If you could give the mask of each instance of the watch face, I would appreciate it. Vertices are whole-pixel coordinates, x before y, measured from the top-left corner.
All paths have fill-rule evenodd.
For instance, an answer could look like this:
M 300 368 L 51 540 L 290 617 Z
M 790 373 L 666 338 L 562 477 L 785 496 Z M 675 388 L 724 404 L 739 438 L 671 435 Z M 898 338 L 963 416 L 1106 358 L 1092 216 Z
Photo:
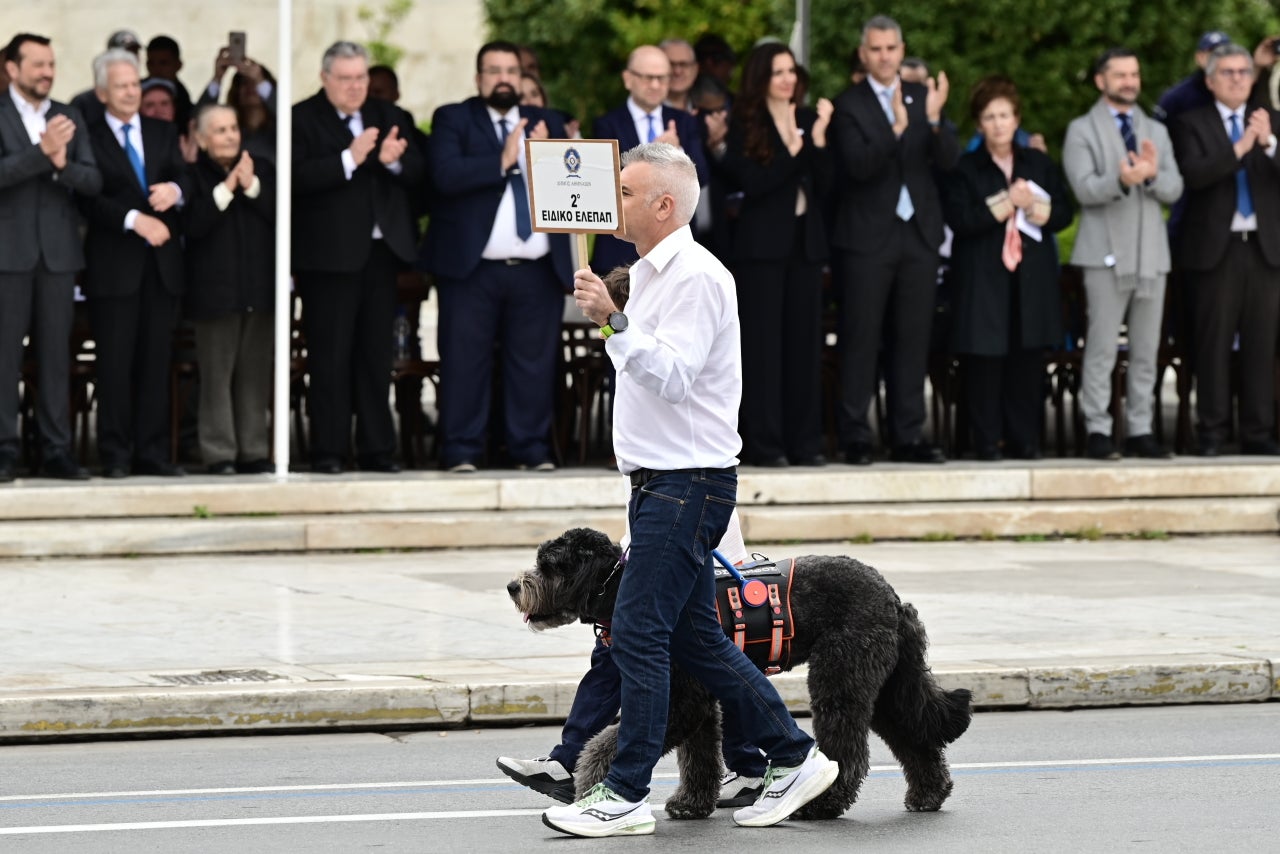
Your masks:
M 616 333 L 626 330 L 628 326 L 628 320 L 625 314 L 621 312 L 612 312 L 608 319 L 608 323 Z

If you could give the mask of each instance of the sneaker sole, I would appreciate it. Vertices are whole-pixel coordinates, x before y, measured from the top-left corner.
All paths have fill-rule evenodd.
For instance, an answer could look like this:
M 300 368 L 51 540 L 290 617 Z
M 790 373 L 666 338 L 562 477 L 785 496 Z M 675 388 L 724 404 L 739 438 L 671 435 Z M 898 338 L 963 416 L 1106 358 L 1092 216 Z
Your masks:
M 716 805 L 718 809 L 739 808 L 749 806 L 755 803 L 759 798 L 763 790 L 761 786 L 755 788 L 746 790 L 735 797 L 718 800 Z
M 655 833 L 656 821 L 652 818 L 627 825 L 616 825 L 598 828 L 577 828 L 571 829 L 559 826 L 551 821 L 544 812 L 541 819 L 545 826 L 562 833 L 573 836 L 587 838 L 599 838 L 623 835 L 649 835 Z
M 525 775 L 504 766 L 499 762 L 496 767 L 516 782 L 541 794 L 548 796 L 561 803 L 570 804 L 574 802 L 575 789 L 572 779 L 560 781 L 555 781 L 542 775 L 534 776 Z
M 838 762 L 828 760 L 827 764 L 817 773 L 801 784 L 792 796 L 789 803 L 785 802 L 779 804 L 769 811 L 753 818 L 740 821 L 735 817 L 735 825 L 746 827 L 766 827 L 781 823 L 810 801 L 819 796 L 834 783 L 839 773 Z

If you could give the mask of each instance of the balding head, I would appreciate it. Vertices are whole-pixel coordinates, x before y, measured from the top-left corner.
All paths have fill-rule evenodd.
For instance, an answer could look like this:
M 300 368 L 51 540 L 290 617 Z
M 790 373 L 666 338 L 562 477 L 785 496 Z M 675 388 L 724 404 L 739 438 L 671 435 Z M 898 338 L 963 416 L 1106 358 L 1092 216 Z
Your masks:
M 623 82 L 631 97 L 642 110 L 649 112 L 660 107 L 668 96 L 671 72 L 670 63 L 666 55 L 660 48 L 650 45 L 644 45 L 634 49 L 629 56 L 626 70 L 623 73 Z

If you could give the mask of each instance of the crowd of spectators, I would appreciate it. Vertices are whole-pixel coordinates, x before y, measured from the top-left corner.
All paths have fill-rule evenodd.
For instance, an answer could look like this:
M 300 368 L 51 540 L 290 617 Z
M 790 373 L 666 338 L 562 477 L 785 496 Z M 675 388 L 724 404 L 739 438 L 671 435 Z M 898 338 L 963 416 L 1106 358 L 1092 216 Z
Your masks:
M 311 471 L 399 471 L 389 398 L 399 273 L 414 268 L 431 274 L 439 307 L 438 464 L 456 474 L 504 464 L 544 472 L 555 468 L 552 432 L 564 297 L 573 282 L 568 237 L 532 230 L 523 140 L 586 136 L 619 140 L 620 147 L 668 141 L 692 157 L 702 189 L 691 231 L 735 273 L 743 338 L 742 458 L 745 464 L 819 466 L 829 461 L 824 412 L 834 412 L 840 457 L 849 464 L 945 462 L 944 452 L 926 436 L 926 376 L 932 350 L 957 360 L 965 445 L 977 460 L 1041 457 L 1047 353 L 1064 346 L 1061 263 L 1081 268 L 1087 311 L 1079 384 L 1090 458 L 1170 457 L 1155 436 L 1157 353 L 1172 329 L 1166 303 L 1185 319 L 1175 330 L 1196 382 L 1196 452 L 1215 457 L 1233 440 L 1242 454 L 1277 455 L 1275 358 L 1280 317 L 1280 117 L 1266 90 L 1278 40 L 1249 49 L 1214 31 L 1195 44 L 1196 72 L 1167 90 L 1150 116 L 1140 107 L 1141 57 L 1121 48 L 1102 53 L 1093 69 L 1098 98 L 1067 130 L 1059 165 L 1043 135 L 1025 131 L 1017 83 L 995 74 L 977 83 L 966 105 L 978 132 L 964 147 L 957 139 L 957 101 L 944 72 L 908 55 L 896 21 L 877 15 L 863 25 L 844 92 L 810 93 L 807 73 L 784 43 L 764 38 L 743 58 L 715 34 L 633 47 L 621 73 L 618 108 L 586 122 L 551 105 L 533 49 L 492 41 L 476 52 L 476 94 L 435 110 L 428 136 L 401 106 L 399 78 L 354 42 L 335 42 L 318 61 L 322 88 L 293 106 L 293 263 L 307 352 Z M 49 100 L 56 64 L 50 39 L 27 33 L 11 38 L 0 61 L 0 438 L 0 483 L 15 479 L 21 459 L 19 382 L 35 400 L 34 477 L 88 478 L 71 445 L 68 376 L 75 301 L 82 293 L 94 345 L 97 457 L 103 477 L 184 474 L 171 458 L 170 358 L 178 323 L 189 325 L 199 366 L 198 445 L 202 467 L 215 474 L 269 471 L 277 96 L 271 71 L 227 45 L 193 99 L 176 39 L 118 30 L 94 62 L 94 83 L 66 105 Z M 633 246 L 600 234 L 590 265 L 602 275 L 636 260 Z M 823 385 L 823 349 L 832 315 L 839 344 L 838 383 Z M 1116 359 L 1126 360 L 1123 417 L 1113 407 Z M 1079 216 L 1071 258 L 1059 258 L 1058 237 Z M 877 434 L 870 418 L 883 382 L 885 404 Z

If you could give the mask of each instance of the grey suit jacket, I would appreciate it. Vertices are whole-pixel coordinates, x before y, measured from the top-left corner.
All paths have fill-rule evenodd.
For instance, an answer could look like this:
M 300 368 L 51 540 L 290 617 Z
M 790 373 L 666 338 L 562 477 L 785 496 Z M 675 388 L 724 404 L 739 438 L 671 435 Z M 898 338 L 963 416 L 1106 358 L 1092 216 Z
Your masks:
M 53 102 L 47 116 L 69 115 L 76 125 L 76 133 L 69 144 L 66 168 L 58 172 L 39 146 L 32 143 L 7 87 L 0 90 L 0 272 L 20 273 L 34 271 L 42 257 L 50 272 L 76 272 L 84 267 L 79 214 L 73 197 L 75 193 L 93 195 L 100 191 L 102 180 L 91 150 L 88 131 L 78 112 L 64 104 Z
M 1106 103 L 1100 98 L 1088 113 L 1072 121 L 1067 131 L 1063 153 L 1063 169 L 1080 205 L 1080 224 L 1070 263 L 1085 267 L 1113 267 L 1118 277 L 1153 278 L 1170 270 L 1170 248 L 1160 204 L 1173 204 L 1182 195 L 1183 183 L 1166 128 L 1136 107 L 1133 111 L 1134 134 L 1139 143 L 1150 138 L 1158 150 L 1158 173 L 1151 185 L 1123 188 L 1120 182 L 1120 164 L 1126 153 L 1123 140 Z

